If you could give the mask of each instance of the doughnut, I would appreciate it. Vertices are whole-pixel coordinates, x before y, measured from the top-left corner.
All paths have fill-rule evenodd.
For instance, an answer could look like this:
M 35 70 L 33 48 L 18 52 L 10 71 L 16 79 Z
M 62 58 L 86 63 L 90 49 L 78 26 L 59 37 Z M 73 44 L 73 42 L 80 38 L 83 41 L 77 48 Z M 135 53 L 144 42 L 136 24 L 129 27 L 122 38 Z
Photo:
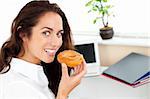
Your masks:
M 57 59 L 59 63 L 64 63 L 69 67 L 74 67 L 80 65 L 83 61 L 83 55 L 77 52 L 78 51 L 70 50 L 65 50 L 61 52 L 57 55 Z

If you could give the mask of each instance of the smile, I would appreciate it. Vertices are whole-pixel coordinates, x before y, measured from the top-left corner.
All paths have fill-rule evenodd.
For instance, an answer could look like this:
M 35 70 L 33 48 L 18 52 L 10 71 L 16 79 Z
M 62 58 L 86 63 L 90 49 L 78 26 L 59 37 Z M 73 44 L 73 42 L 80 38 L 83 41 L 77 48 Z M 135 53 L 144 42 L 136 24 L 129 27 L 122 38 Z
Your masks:
M 50 56 L 54 56 L 57 50 L 45 49 L 45 52 Z

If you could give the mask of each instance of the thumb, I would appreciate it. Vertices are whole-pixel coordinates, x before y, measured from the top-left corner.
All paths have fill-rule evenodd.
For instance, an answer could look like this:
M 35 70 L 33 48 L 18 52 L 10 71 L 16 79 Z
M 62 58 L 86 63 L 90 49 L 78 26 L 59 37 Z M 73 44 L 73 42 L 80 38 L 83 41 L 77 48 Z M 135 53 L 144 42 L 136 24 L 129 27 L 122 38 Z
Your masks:
M 68 69 L 66 64 L 64 63 L 61 64 L 62 68 L 62 76 L 69 76 L 68 73 Z

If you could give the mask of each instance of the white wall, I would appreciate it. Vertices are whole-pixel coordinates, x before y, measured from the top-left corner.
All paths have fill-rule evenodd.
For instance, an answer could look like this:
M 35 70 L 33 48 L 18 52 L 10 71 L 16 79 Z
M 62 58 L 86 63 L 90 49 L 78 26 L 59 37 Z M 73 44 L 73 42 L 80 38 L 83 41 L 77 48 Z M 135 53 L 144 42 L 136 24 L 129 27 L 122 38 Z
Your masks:
M 110 1 L 114 6 L 114 8 L 112 10 L 115 16 L 116 17 L 111 17 L 110 24 L 114 27 L 115 33 L 120 33 L 133 34 L 137 33 L 138 35 L 143 34 L 141 35 L 145 34 L 147 36 L 149 32 L 149 36 L 150 34 L 150 27 L 149 29 L 150 23 L 150 10 L 149 12 L 150 6 L 149 7 L 150 1 L 148 0 L 110 0 Z M 59 3 L 64 10 L 68 17 L 72 27 L 73 32 L 76 33 L 90 32 L 94 34 L 97 34 L 100 26 L 102 26 L 102 24 L 94 24 L 92 23 L 94 16 L 93 14 L 87 14 L 88 8 L 85 7 L 86 2 L 90 0 L 52 0 L 50 1 Z
M 148 0 L 111 0 L 112 4 L 114 4 L 113 12 L 114 10 L 115 17 L 111 18 L 110 24 L 114 27 L 115 33 L 115 34 L 119 33 L 134 34 L 136 33 L 148 36 L 148 32 L 150 36 L 150 27 L 149 29 L 150 23 L 150 11 L 148 11 L 150 8 L 149 3 L 150 5 L 150 1 Z M 98 34 L 99 28 L 102 25 L 100 24 L 93 24 L 92 22 L 93 16 L 94 18 L 93 14 L 87 14 L 88 8 L 85 7 L 85 3 L 89 0 L 50 0 L 50 2 L 55 2 L 59 4 L 66 14 L 67 17 L 73 31 L 73 34 L 86 34 L 88 33 L 90 35 L 94 34 Z M 0 3 L 0 11 L 1 15 L 0 16 L 0 28 L 0 45 L 9 37 L 10 33 L 10 29 L 11 23 L 14 18 L 17 14 L 20 9 L 29 1 L 32 1 L 30 0 L 2 0 L 4 1 Z
M 4 0 L 0 2 L 0 14 L 1 12 L 0 17 L 0 46 L 1 46 L 3 42 L 9 38 L 10 34 L 10 32 L 11 24 L 13 20 L 16 16 L 21 8 L 29 1 L 31 0 L 15 0 L 15 3 L 14 0 Z
M 148 0 L 120 0 L 122 1 L 118 0 L 111 0 L 114 1 L 115 7 L 114 11 L 116 16 L 113 21 L 113 25 L 114 25 L 116 31 L 123 33 L 150 33 L 150 27 L 149 29 L 150 23 L 150 10 L 149 12 L 150 7 L 150 5 L 149 7 L 150 1 Z
M 59 4 L 59 5 L 65 13 L 67 17 L 72 29 L 74 34 L 82 33 L 84 34 L 88 32 L 88 33 L 91 32 L 96 33 L 96 32 L 99 28 L 99 26 L 98 25 L 94 25 L 93 22 L 94 15 L 92 13 L 90 14 L 86 13 L 88 12 L 88 8 L 85 7 L 85 5 L 87 1 L 88 0 L 50 0 L 51 2 L 55 2 Z

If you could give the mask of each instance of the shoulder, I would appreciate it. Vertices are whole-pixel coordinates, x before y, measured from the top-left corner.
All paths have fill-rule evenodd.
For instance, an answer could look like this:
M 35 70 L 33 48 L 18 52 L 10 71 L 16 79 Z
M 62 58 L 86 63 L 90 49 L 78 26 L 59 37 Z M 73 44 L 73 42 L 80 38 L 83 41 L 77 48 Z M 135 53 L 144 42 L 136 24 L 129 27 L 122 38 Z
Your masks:
M 0 87 L 2 88 L 0 88 L 3 93 L 3 96 L 12 97 L 21 97 L 26 96 L 28 97 L 33 96 L 31 97 L 35 96 L 38 96 L 38 92 L 30 83 L 26 82 L 27 81 L 23 79 L 25 78 L 20 76 L 20 75 L 10 72 L 9 72 L 5 74 L 1 74 L 0 77 L 1 78 L 0 81 Z
M 38 96 L 38 93 L 36 89 L 35 90 L 33 86 L 32 88 L 32 85 L 28 83 L 24 80 L 22 79 L 24 78 L 19 76 L 12 74 L 13 75 L 5 74 L 1 76 L 2 80 L 1 78 L 0 83 L 1 81 L 0 86 L 4 96 L 7 97 L 5 96 L 10 97 L 25 97 L 23 96 L 31 97 L 31 96 L 33 97 Z
M 10 71 L 6 72 L 8 73 L 0 74 L 0 79 L 1 77 L 0 82 L 6 83 L 5 84 L 5 85 L 10 84 L 14 82 L 20 81 L 24 81 L 23 80 L 24 77 L 18 73 Z
M 44 93 L 43 93 L 42 89 L 40 89 L 38 85 L 37 85 L 29 79 L 22 75 L 20 75 L 16 73 L 12 72 L 9 72 L 5 74 L 0 74 L 0 98 L 1 99 L 1 97 L 3 97 L 2 99 L 33 99 L 31 98 L 36 99 L 47 99 L 47 95 Z M 52 96 L 51 95 L 49 99 L 52 99 L 50 98 L 55 99 L 53 98 L 52 97 Z M 50 94 L 49 92 L 48 94 Z

